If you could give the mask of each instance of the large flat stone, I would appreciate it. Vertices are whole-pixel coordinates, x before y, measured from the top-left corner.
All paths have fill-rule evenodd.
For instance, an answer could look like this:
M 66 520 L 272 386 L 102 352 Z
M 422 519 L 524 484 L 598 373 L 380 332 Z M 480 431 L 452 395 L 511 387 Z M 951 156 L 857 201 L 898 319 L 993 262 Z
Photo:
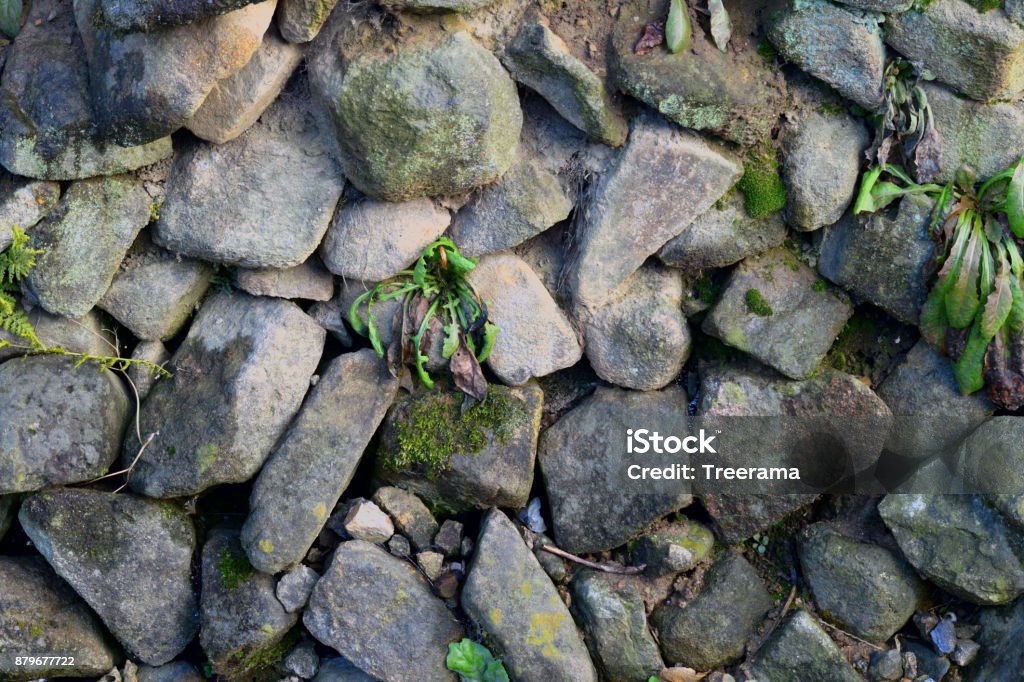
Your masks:
M 843 654 L 825 631 L 807 611 L 799 610 L 789 616 L 759 651 L 752 666 L 753 673 L 763 682 L 819 682 L 824 679 L 833 682 L 859 682 L 864 679 L 854 671 Z

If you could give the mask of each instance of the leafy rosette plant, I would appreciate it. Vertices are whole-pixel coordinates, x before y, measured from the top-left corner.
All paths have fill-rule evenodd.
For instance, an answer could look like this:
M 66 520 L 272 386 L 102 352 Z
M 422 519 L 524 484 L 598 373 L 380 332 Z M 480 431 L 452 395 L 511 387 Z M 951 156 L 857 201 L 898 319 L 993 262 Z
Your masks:
M 442 356 L 449 362 L 449 370 L 456 388 L 477 400 L 486 398 L 487 384 L 480 366 L 491 353 L 499 327 L 489 320 L 486 306 L 469 283 L 467 276 L 476 266 L 476 260 L 461 255 L 452 241 L 442 238 L 429 245 L 412 268 L 378 284 L 354 300 L 348 312 L 348 320 L 355 331 L 368 339 L 379 356 L 387 359 L 390 370 L 395 376 L 410 359 L 421 382 L 428 387 L 435 385 L 426 368 L 433 339 L 437 334 L 443 334 Z M 399 309 L 390 323 L 393 332 L 391 345 L 385 349 L 378 324 L 378 305 L 393 300 L 401 301 Z
M 465 637 L 461 642 L 449 644 L 446 665 L 449 669 L 459 674 L 460 682 L 509 682 L 510 678 L 500 659 L 495 659 L 490 651 L 485 646 Z

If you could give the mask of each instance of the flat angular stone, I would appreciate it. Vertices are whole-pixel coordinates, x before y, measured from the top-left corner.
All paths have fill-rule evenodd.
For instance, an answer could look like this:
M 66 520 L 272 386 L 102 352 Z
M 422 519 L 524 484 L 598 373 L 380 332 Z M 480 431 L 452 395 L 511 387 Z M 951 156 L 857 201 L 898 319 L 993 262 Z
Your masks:
M 313 253 L 328 227 L 345 181 L 322 136 L 308 98 L 300 92 L 283 96 L 267 110 L 259 121 L 236 139 L 223 145 L 193 144 L 176 157 L 168 182 L 169 191 L 155 227 L 154 240 L 171 251 L 209 261 L 251 268 L 286 268 L 301 264 Z
M 98 303 L 110 285 L 125 255 L 141 230 L 149 222 L 150 200 L 140 180 L 129 176 L 117 176 L 75 182 L 64 195 L 58 207 L 33 229 L 30 244 L 45 251 L 39 255 L 23 286 L 28 297 L 53 314 L 77 317 L 84 315 Z
M 281 576 L 276 587 L 276 596 L 287 612 L 292 613 L 299 611 L 307 604 L 309 597 L 320 576 L 317 572 L 305 565 L 299 564 L 291 569 Z
M 394 534 L 394 526 L 390 518 L 372 502 L 363 500 L 356 503 L 344 517 L 343 526 L 346 532 L 354 539 L 363 540 L 368 542 L 383 543 L 387 542 Z
M 218 82 L 186 125 L 189 130 L 198 137 L 220 145 L 234 139 L 255 123 L 269 105 L 275 100 L 302 59 L 303 53 L 302 48 L 284 41 L 272 24 L 263 37 L 262 43 L 245 66 L 234 74 Z
M 614 291 L 656 251 L 687 227 L 687 216 L 695 216 L 709 209 L 743 174 L 739 163 L 728 153 L 693 134 L 680 131 L 653 116 L 644 116 L 637 119 L 628 142 L 608 172 L 601 177 L 587 212 L 586 223 L 578 235 L 578 252 L 568 278 L 578 317 L 597 308 L 613 297 Z
M 86 366 L 75 369 L 76 359 L 42 355 L 11 360 L 0 365 L 0 494 L 37 490 L 47 486 L 85 481 L 104 474 L 117 457 L 118 446 L 128 418 L 129 404 L 127 392 L 114 372 Z
M 692 499 L 687 485 L 679 481 L 666 488 L 643 487 L 633 482 L 626 486 L 626 470 L 633 456 L 627 454 L 624 440 L 627 429 L 643 424 L 645 428 L 665 434 L 679 434 L 687 431 L 687 395 L 680 388 L 672 387 L 660 391 L 643 393 L 603 387 L 564 415 L 541 435 L 538 457 L 551 509 L 555 539 L 563 549 L 576 553 L 595 552 L 620 546 L 659 518 L 687 506 Z M 594 518 L 602 518 L 602 524 L 593 523 Z
M 434 596 L 427 582 L 412 565 L 389 554 L 378 546 L 357 540 L 340 544 L 335 551 L 328 570 L 315 588 L 302 620 L 311 634 L 322 643 L 336 650 L 355 665 L 377 678 L 397 682 L 454 682 L 456 676 L 445 667 L 447 645 L 465 636 L 463 628 L 438 598 Z
M 276 20 L 282 35 L 284 39 L 292 43 L 307 43 L 315 38 L 336 4 L 338 0 L 279 0 Z
M 23 230 L 28 231 L 56 207 L 60 196 L 60 185 L 55 182 L 17 178 L 0 172 L 0 251 L 5 250 L 13 241 L 13 227 L 17 226 Z
M 150 665 L 162 665 L 180 653 L 193 638 L 199 626 L 198 606 L 191 582 L 191 562 L 197 539 L 191 519 L 176 505 L 126 494 L 116 494 L 84 489 L 58 489 L 33 495 L 23 503 L 18 517 L 23 529 L 51 566 L 90 606 L 132 657 Z
M 329 364 L 310 393 L 298 415 L 276 447 L 257 479 L 250 500 L 250 514 L 243 529 L 242 540 L 251 562 L 260 570 L 273 574 L 302 559 L 317 537 L 353 475 L 369 442 L 394 398 L 398 383 L 371 349 L 343 354 Z
M 752 667 L 752 673 L 765 682 L 819 682 L 823 680 L 838 682 L 860 682 L 864 679 L 853 670 L 840 650 L 820 625 L 805 610 L 799 610 L 790 615 L 759 651 Z
M 496 508 L 485 517 L 462 595 L 463 608 L 495 645 L 495 655 L 501 657 L 511 677 L 524 680 L 549 680 L 553 682 L 597 682 L 597 673 L 569 612 L 552 583 L 509 519 Z
M 244 291 L 256 296 L 267 296 L 279 298 L 329 301 L 334 294 L 334 279 L 316 256 L 312 256 L 303 263 L 290 268 L 280 269 L 269 268 L 259 269 L 238 269 L 235 273 L 235 284 Z
M 215 16 L 238 9 L 255 1 L 253 0 L 100 0 L 100 10 L 106 23 L 119 31 L 126 32 L 142 31 L 147 32 L 166 26 L 189 24 L 206 17 Z
M 386 486 L 378 489 L 373 496 L 373 501 L 391 516 L 398 531 L 408 537 L 415 549 L 420 550 L 430 546 L 439 529 L 438 525 L 433 515 L 423 502 L 414 494 L 404 489 L 391 486 Z
M 174 377 L 157 383 L 143 406 L 140 425 L 142 434 L 157 433 L 137 464 L 130 482 L 134 490 L 152 497 L 176 497 L 192 495 L 216 484 L 245 481 L 256 473 L 298 409 L 322 353 L 326 333 L 294 304 L 277 299 L 253 298 L 243 293 L 217 293 L 207 299 L 168 366 Z M 139 447 L 134 433 L 129 434 L 124 447 L 125 458 L 133 460 Z
M 733 272 L 720 296 L 703 323 L 703 331 L 773 367 L 793 379 L 806 379 L 814 373 L 853 311 L 851 304 L 835 290 L 820 283 L 817 274 L 786 248 L 777 248 L 760 255 L 744 260 Z M 759 303 L 769 307 L 755 312 L 751 304 L 752 297 Z
M 914 0 L 835 0 L 840 4 L 849 6 L 853 8 L 886 13 L 895 12 L 902 12 L 908 10 L 913 6 Z

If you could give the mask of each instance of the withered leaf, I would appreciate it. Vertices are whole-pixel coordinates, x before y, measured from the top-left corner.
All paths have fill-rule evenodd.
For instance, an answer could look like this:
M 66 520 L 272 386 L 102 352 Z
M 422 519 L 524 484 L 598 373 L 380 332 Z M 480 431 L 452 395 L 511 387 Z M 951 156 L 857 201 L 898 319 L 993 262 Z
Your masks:
M 634 53 L 638 55 L 644 55 L 662 44 L 664 40 L 664 23 L 660 21 L 654 21 L 645 25 L 643 33 L 639 40 L 634 47 Z
M 917 172 L 917 180 L 921 183 L 931 183 L 940 171 L 942 151 L 942 139 L 936 128 L 932 125 L 928 125 L 916 146 L 914 159 Z
M 1008 410 L 1017 410 L 1024 406 L 1024 336 L 1004 329 L 989 344 L 985 358 L 985 378 L 990 398 L 997 407 Z
M 463 338 L 458 348 L 449 361 L 449 370 L 452 376 L 456 388 L 477 400 L 483 400 L 487 393 L 487 383 L 478 361 Z

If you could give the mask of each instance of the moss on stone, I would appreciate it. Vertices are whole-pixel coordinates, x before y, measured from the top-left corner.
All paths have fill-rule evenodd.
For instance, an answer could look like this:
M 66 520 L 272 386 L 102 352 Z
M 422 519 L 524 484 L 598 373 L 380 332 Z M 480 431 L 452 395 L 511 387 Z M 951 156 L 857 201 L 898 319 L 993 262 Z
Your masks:
M 756 315 L 763 317 L 767 317 L 772 315 L 773 311 L 771 307 L 758 289 L 751 288 L 746 291 L 745 300 L 748 310 Z
M 234 590 L 253 575 L 254 569 L 244 554 L 234 554 L 227 548 L 223 548 L 219 554 L 217 566 L 221 581 L 225 588 L 229 590 Z
M 751 156 L 744 164 L 744 174 L 737 185 L 738 189 L 743 193 L 745 209 L 751 218 L 758 218 L 783 210 L 787 201 L 787 191 L 778 171 L 778 161 L 773 154 L 759 153 Z

